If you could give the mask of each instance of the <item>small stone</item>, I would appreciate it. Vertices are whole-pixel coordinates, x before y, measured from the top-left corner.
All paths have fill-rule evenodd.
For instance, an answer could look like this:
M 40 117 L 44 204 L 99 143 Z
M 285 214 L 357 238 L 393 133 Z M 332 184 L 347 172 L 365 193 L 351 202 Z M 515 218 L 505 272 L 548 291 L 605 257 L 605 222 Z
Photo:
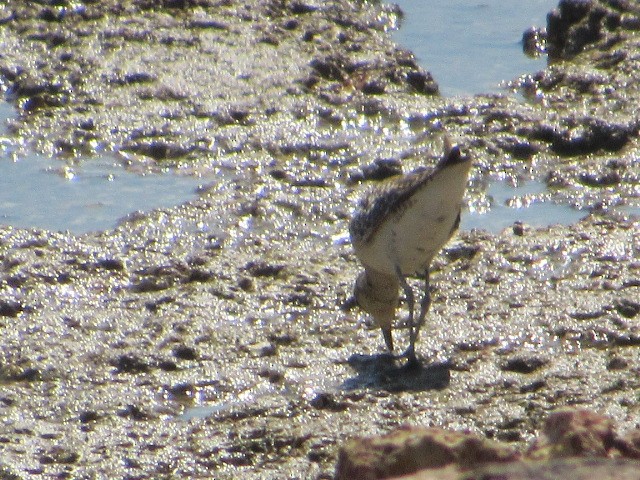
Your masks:
M 400 161 L 396 159 L 376 159 L 373 163 L 362 168 L 362 180 L 373 180 L 380 181 L 390 177 L 402 174 L 402 166 Z
M 95 421 L 99 419 L 100 418 L 97 412 L 95 411 L 84 411 L 79 414 L 79 419 L 81 423 L 87 423 Z
M 258 372 L 258 375 L 263 378 L 267 378 L 270 383 L 280 383 L 284 379 L 284 375 L 282 372 L 272 369 L 263 369 Z
M 15 376 L 15 380 L 20 381 L 33 382 L 41 377 L 41 373 L 38 369 L 29 367 L 25 369 L 19 373 Z
M 167 372 L 174 371 L 178 370 L 177 364 L 174 362 L 170 360 L 164 360 L 159 362 L 158 367 L 162 370 Z
M 117 415 L 121 417 L 127 417 L 131 418 L 135 420 L 144 420 L 148 418 L 148 416 L 145 412 L 135 405 L 129 404 L 123 409 L 116 412 Z
M 14 301 L 0 300 L 0 316 L 13 317 L 17 317 L 25 308 L 19 303 Z
M 115 373 L 144 373 L 149 371 L 149 367 L 147 363 L 135 356 L 125 355 L 121 355 L 109 363 L 115 367 Z
M 196 350 L 190 347 L 182 345 L 173 349 L 173 354 L 176 358 L 184 360 L 196 360 L 198 357 Z
M 263 261 L 253 261 L 246 264 L 245 268 L 249 273 L 255 277 L 275 277 L 286 267 L 283 265 L 276 265 L 267 263 Z
M 333 395 L 325 392 L 321 392 L 316 395 L 310 402 L 311 406 L 319 410 L 342 411 L 346 410 L 348 406 L 345 402 L 340 402 L 336 401 Z
M 266 357 L 275 356 L 277 353 L 277 346 L 271 343 L 270 343 L 265 344 L 259 347 L 258 354 L 261 357 Z
M 238 285 L 243 291 L 248 292 L 254 291 L 255 289 L 254 283 L 252 279 L 247 277 L 243 277 L 238 280 Z
M 607 367 L 606 365 L 607 370 L 622 370 L 627 368 L 628 367 L 628 363 L 624 358 L 618 357 L 614 357 L 608 362 Z
M 622 299 L 616 303 L 615 307 L 617 312 L 621 315 L 626 318 L 633 318 L 640 313 L 640 303 L 632 301 L 628 299 Z
M 537 370 L 546 364 L 548 362 L 542 358 L 534 357 L 516 357 L 509 359 L 501 365 L 500 370 L 526 374 L 529 374 Z
M 525 232 L 529 229 L 522 222 L 518 221 L 517 221 L 513 224 L 512 228 L 513 234 L 517 236 L 524 236 Z
M 118 259 L 110 258 L 106 258 L 100 260 L 97 262 L 98 266 L 107 270 L 114 271 L 124 271 L 124 265 L 122 261 Z

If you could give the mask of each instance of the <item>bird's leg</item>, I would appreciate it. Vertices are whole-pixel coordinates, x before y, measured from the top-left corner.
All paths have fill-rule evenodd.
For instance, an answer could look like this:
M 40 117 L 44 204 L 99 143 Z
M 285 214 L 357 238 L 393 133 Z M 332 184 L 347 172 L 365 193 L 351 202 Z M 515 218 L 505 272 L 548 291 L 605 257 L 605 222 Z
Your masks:
M 430 287 L 430 279 L 428 266 L 425 272 L 425 281 L 424 294 L 422 299 L 420 303 L 421 307 L 419 316 L 416 325 L 416 329 L 414 337 L 414 342 L 417 340 L 419 332 L 425 321 L 426 315 L 430 307 L 431 302 Z
M 412 327 L 410 338 L 410 345 L 403 355 L 407 358 L 409 365 L 416 365 L 419 363 L 415 352 L 415 346 L 419 333 L 420 329 L 424 323 L 426 315 L 429 309 L 431 301 L 429 285 L 429 271 L 427 267 L 425 274 L 425 291 L 420 303 L 421 309 L 416 323 Z
M 414 328 L 413 315 L 415 300 L 413 294 L 413 290 L 400 270 L 400 267 L 396 268 L 396 272 L 398 275 L 398 280 L 400 281 L 400 285 L 404 291 L 404 295 L 407 301 L 407 306 L 409 309 L 409 336 L 413 338 L 413 326 Z
M 415 351 L 414 347 L 415 343 L 415 338 L 414 307 L 414 303 L 415 303 L 413 291 L 399 267 L 396 269 L 400 285 L 404 290 L 409 312 L 409 330 L 410 346 L 408 349 L 401 357 L 406 356 L 411 361 L 415 361 Z

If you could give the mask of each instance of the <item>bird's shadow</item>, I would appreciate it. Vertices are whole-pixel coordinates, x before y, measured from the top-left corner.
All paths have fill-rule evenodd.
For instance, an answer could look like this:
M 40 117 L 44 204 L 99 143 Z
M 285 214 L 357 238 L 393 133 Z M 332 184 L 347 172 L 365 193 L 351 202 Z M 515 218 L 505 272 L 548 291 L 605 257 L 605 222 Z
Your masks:
M 348 364 L 357 372 L 356 376 L 348 379 L 342 384 L 341 388 L 348 391 L 363 389 L 375 389 L 395 392 L 408 391 L 421 391 L 439 389 L 444 389 L 450 385 L 450 365 L 446 363 L 437 363 L 424 365 L 420 362 L 410 363 L 403 359 L 399 359 L 389 354 L 365 355 L 353 354 L 348 360 Z

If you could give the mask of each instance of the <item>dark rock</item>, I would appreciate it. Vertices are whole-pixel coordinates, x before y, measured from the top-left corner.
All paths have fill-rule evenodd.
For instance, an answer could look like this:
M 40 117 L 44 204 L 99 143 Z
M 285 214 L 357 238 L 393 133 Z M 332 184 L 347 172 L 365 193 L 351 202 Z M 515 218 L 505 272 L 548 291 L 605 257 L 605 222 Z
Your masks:
M 374 95 L 380 95 L 385 93 L 385 84 L 378 80 L 373 80 L 366 83 L 361 87 L 361 91 L 365 94 Z
M 182 345 L 173 349 L 172 353 L 176 358 L 184 360 L 195 360 L 199 357 L 195 349 Z
M 535 126 L 525 134 L 536 140 L 540 140 L 551 143 L 552 151 L 562 155 L 573 156 L 596 152 L 600 150 L 611 151 L 617 151 L 624 147 L 637 128 L 634 124 L 624 125 L 611 124 L 601 119 L 587 118 L 585 119 L 574 119 L 576 127 L 566 129 L 560 129 L 551 125 L 539 124 Z
M 547 362 L 546 360 L 536 357 L 515 357 L 508 360 L 500 366 L 501 370 L 525 374 L 529 374 L 544 366 Z
M 326 410 L 333 411 L 337 412 L 346 410 L 349 405 L 344 402 L 340 402 L 336 401 L 333 395 L 329 393 L 323 392 L 317 394 L 310 402 L 311 406 L 316 409 L 321 410 Z
M 145 72 L 134 72 L 132 73 L 125 74 L 123 81 L 125 84 L 146 83 L 150 83 L 156 80 L 153 75 Z
M 269 175 L 273 178 L 277 180 L 285 180 L 289 177 L 286 171 L 281 169 L 273 169 L 269 171 Z
M 579 179 L 582 184 L 592 187 L 603 187 L 612 186 L 616 185 L 620 183 L 621 179 L 620 175 L 614 171 L 603 174 L 588 172 L 584 172 L 579 175 Z
M 186 283 L 201 282 L 208 282 L 214 277 L 214 273 L 201 269 L 195 268 L 190 270 L 189 274 L 185 281 Z
M 361 180 L 367 181 L 371 180 L 380 181 L 390 177 L 402 174 L 402 165 L 400 161 L 396 159 L 377 159 L 371 164 L 367 165 L 362 168 Z
M 158 363 L 158 368 L 166 372 L 178 371 L 178 367 L 175 362 L 174 362 L 170 360 L 163 360 Z
M 138 407 L 134 405 L 129 404 L 123 409 L 116 412 L 117 415 L 121 417 L 125 417 L 140 421 L 141 420 L 145 420 L 148 418 L 148 414 Z
M 618 357 L 614 357 L 608 362 L 607 366 L 607 370 L 622 370 L 627 368 L 628 367 L 628 363 L 624 358 Z
M 42 9 L 38 15 L 38 18 L 47 22 L 58 22 L 63 19 L 63 15 L 60 14 L 60 12 L 56 12 L 52 9 L 47 7 Z
M 301 2 L 292 2 L 289 8 L 292 13 L 297 15 L 302 14 L 312 13 L 318 9 L 316 6 Z
M 194 149 L 190 148 L 186 148 L 180 145 L 174 144 L 161 140 L 158 140 L 147 143 L 142 142 L 136 143 L 131 143 L 123 146 L 123 150 L 132 152 L 150 157 L 156 160 L 174 159 L 186 156 L 189 153 Z
M 292 180 L 291 185 L 297 187 L 314 187 L 318 188 L 327 187 L 327 181 L 323 178 L 305 178 L 301 179 Z
M 115 373 L 129 373 L 133 374 L 144 373 L 149 371 L 149 366 L 147 363 L 135 356 L 129 355 L 122 355 L 110 361 L 110 364 L 115 367 Z
M 517 236 L 524 236 L 528 229 L 526 225 L 519 221 L 515 221 L 512 227 L 513 234 Z
M 194 392 L 194 386 L 190 383 L 178 383 L 167 388 L 169 394 L 175 397 L 183 398 L 192 397 Z
M 544 388 L 548 385 L 547 384 L 544 380 L 538 380 L 531 383 L 521 386 L 519 390 L 521 394 L 522 393 L 528 393 L 535 392 Z
M 616 303 L 615 306 L 616 311 L 621 315 L 626 318 L 633 318 L 640 313 L 640 303 L 632 301 L 628 299 L 622 299 Z
M 20 372 L 16 374 L 14 378 L 16 381 L 20 381 L 31 382 L 37 380 L 41 378 L 41 373 L 39 369 L 29 367 Z
M 420 93 L 433 95 L 438 94 L 439 88 L 432 76 L 428 73 L 420 71 L 411 71 L 406 74 L 406 78 L 407 84 Z
M 551 57 L 571 57 L 577 55 L 586 47 L 611 37 L 616 29 L 631 27 L 637 23 L 638 17 L 638 9 L 630 2 L 605 2 L 594 0 L 561 0 L 557 9 L 553 10 L 547 17 L 547 26 L 548 52 Z
M 11 317 L 17 317 L 23 310 L 24 312 L 24 307 L 18 302 L 9 300 L 0 300 L 0 316 Z
M 525 54 L 532 57 L 536 57 L 542 54 L 546 53 L 546 41 L 547 37 L 546 30 L 535 27 L 531 27 L 525 31 L 522 38 L 523 50 Z
M 60 446 L 54 446 L 47 450 L 48 451 L 39 458 L 40 463 L 45 464 L 73 464 L 77 462 L 80 457 L 79 453 L 70 450 Z
M 447 247 L 444 251 L 445 254 L 450 261 L 455 261 L 461 259 L 471 259 L 481 250 L 477 245 L 459 244 L 449 247 Z
M 257 353 L 259 357 L 271 357 L 276 355 L 277 353 L 277 347 L 275 344 L 271 343 L 268 343 L 260 345 Z
M 110 258 L 106 258 L 98 261 L 97 264 L 100 267 L 106 270 L 115 271 L 124 271 L 124 265 L 122 261 L 118 259 Z
M 84 411 L 79 414 L 79 419 L 81 423 L 87 423 L 95 421 L 99 419 L 100 417 L 96 411 L 88 410 L 90 411 Z
M 222 22 L 210 19 L 198 19 L 192 20 L 189 24 L 190 28 L 199 29 L 228 30 L 229 26 Z
M 279 383 L 285 378 L 284 373 L 277 370 L 271 369 L 263 369 L 258 372 L 258 376 L 265 378 L 271 383 Z
M 282 272 L 285 267 L 284 265 L 279 265 L 269 264 L 263 261 L 252 261 L 247 264 L 244 268 L 254 277 L 274 277 L 278 275 Z
M 528 160 L 540 150 L 538 148 L 527 141 L 520 140 L 516 138 L 508 137 L 510 138 L 499 138 L 496 143 L 499 147 L 506 152 L 511 154 L 514 158 Z
M 248 292 L 254 291 L 255 287 L 254 283 L 252 279 L 247 277 L 243 277 L 238 280 L 238 285 L 243 291 Z
M 145 277 L 136 282 L 131 284 L 131 290 L 137 293 L 145 293 L 156 292 L 160 291 L 165 290 L 171 287 L 172 283 L 171 281 L 165 278 Z M 150 304 L 146 307 L 149 308 L 150 306 L 152 310 L 156 305 Z
M 318 75 L 327 80 L 343 82 L 346 77 L 345 66 L 346 60 L 340 56 L 330 56 L 320 59 L 315 59 L 310 62 L 310 65 Z
M 289 19 L 291 20 L 287 20 L 283 25 L 283 29 L 284 28 L 287 30 L 294 30 L 298 28 L 300 24 L 297 20 L 293 19 Z

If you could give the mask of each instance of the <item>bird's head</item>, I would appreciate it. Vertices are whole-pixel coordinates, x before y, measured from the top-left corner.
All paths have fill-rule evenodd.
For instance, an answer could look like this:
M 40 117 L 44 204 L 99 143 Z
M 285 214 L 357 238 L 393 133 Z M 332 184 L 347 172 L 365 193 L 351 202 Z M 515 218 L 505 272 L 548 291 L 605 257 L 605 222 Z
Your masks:
M 393 351 L 393 343 L 391 331 L 392 325 L 399 300 L 399 283 L 396 277 L 366 270 L 357 277 L 354 290 L 354 296 L 358 306 L 371 315 L 374 321 L 382 330 L 385 342 L 389 350 Z

